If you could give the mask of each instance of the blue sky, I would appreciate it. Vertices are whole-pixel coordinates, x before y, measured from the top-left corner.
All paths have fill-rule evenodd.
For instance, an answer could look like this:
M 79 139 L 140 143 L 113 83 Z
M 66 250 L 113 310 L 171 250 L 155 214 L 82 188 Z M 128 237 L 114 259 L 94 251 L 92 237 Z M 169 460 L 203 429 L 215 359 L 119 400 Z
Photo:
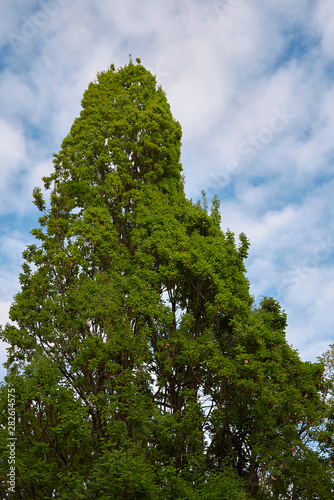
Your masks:
M 30 231 L 36 225 L 39 214 L 31 202 L 33 186 L 42 186 L 41 178 L 52 170 L 52 153 L 57 153 L 75 118 L 79 113 L 83 92 L 99 71 L 106 70 L 112 62 L 118 67 L 128 63 L 130 53 L 154 73 L 165 91 L 174 115 L 183 128 L 182 161 L 185 175 L 187 196 L 197 200 L 204 189 L 211 198 L 216 192 L 221 200 L 222 230 L 228 228 L 237 234 L 245 232 L 251 243 L 247 269 L 252 293 L 257 300 L 269 294 L 279 300 L 288 315 L 287 341 L 297 349 L 304 360 L 315 360 L 334 340 L 334 49 L 334 4 L 332 0 L 182 0 L 130 0 L 99 2 L 88 0 L 2 0 L 0 22 L 0 323 L 6 323 L 13 295 L 18 292 L 22 250 L 33 240 Z M 6 358 L 5 345 L 0 345 L 0 363 Z

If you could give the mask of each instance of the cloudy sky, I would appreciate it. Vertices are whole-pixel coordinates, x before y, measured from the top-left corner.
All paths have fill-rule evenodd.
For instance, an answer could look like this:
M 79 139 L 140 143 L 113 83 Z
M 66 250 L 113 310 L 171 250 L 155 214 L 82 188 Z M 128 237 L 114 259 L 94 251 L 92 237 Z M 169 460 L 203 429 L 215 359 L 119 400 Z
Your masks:
M 128 63 L 130 53 L 155 74 L 166 93 L 175 118 L 180 122 L 183 130 L 182 162 L 186 179 L 186 195 L 196 200 L 204 189 L 210 199 L 216 192 L 221 200 L 222 230 L 228 228 L 237 234 L 244 231 L 252 243 L 247 266 L 252 293 L 256 299 L 269 295 L 279 300 L 288 315 L 287 339 L 300 353 L 303 360 L 315 360 L 334 339 L 334 0 L 148 0 L 25 0 L 2 0 L 0 12 L 0 325 L 8 322 L 8 310 L 14 294 L 18 292 L 22 250 L 33 240 L 30 230 L 37 225 L 39 214 L 31 201 L 32 190 L 52 168 L 52 154 L 57 152 L 73 121 L 80 111 L 80 102 L 84 91 L 99 71 L 108 69 L 112 62 L 117 68 Z M 4 344 L 0 348 L 0 362 L 4 361 L 6 352 Z

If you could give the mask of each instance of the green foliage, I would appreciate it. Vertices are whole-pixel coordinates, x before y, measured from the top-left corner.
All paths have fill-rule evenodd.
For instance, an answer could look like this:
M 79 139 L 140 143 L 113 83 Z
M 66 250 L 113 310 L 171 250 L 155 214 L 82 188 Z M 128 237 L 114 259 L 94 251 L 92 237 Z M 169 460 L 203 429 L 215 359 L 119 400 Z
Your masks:
M 40 189 L 33 190 L 34 202 L 42 214 L 39 227 L 32 232 L 38 242 L 26 248 L 20 281 L 22 287 L 11 307 L 10 316 L 15 325 L 6 325 L 1 331 L 1 338 L 9 343 L 6 378 L 1 388 L 0 473 L 3 479 L 8 472 L 7 424 L 8 388 L 15 388 L 16 434 L 16 491 L 10 498 L 111 499 L 209 499 L 243 500 L 247 498 L 330 498 L 333 486 L 330 457 L 332 419 L 326 397 L 328 387 L 321 363 L 304 363 L 285 340 L 286 316 L 274 299 L 266 298 L 255 308 L 243 265 L 250 244 L 242 232 L 237 247 L 233 232 L 222 232 L 219 199 L 214 196 L 210 214 L 204 191 L 203 207 L 185 199 L 180 159 L 181 127 L 173 118 L 165 94 L 139 60 L 117 70 L 113 66 L 90 84 L 82 100 L 83 109 L 54 159 L 54 172 L 43 180 L 50 197 L 47 204 Z M 9 498 L 5 480 L 0 485 L 2 498 Z
M 325 375 L 326 379 L 329 383 L 328 388 L 328 394 L 330 398 L 333 398 L 334 392 L 333 393 L 334 373 L 334 343 L 330 344 L 328 350 L 324 353 L 318 358 L 320 362 L 322 362 L 325 368 Z
M 211 213 L 211 217 L 214 223 L 217 227 L 220 227 L 221 222 L 220 207 L 220 202 L 216 194 L 214 197 L 212 201 Z

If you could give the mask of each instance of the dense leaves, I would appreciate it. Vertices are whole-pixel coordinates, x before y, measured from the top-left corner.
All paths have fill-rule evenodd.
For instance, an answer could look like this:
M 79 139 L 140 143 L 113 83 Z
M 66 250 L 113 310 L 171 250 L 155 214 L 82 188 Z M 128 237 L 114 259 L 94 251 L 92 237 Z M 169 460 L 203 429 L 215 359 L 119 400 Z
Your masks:
M 21 276 L 21 289 L 11 307 L 10 316 L 15 325 L 5 325 L 0 337 L 9 343 L 6 380 L 1 388 L 1 491 L 4 498 L 9 498 L 7 480 L 9 451 L 7 441 L 8 389 L 15 389 L 16 435 L 16 487 L 10 498 L 111 499 L 213 499 L 240 500 L 247 498 L 324 499 L 332 496 L 333 482 L 329 449 L 329 407 L 326 397 L 328 386 L 321 363 L 304 363 L 285 340 L 286 316 L 275 299 L 265 298 L 255 307 L 244 270 L 249 241 L 242 233 L 237 244 L 233 232 L 221 232 L 219 200 L 215 197 L 209 212 L 204 192 L 203 206 L 185 199 L 180 158 L 181 128 L 172 115 L 164 93 L 153 77 L 138 61 L 116 71 L 113 66 L 88 87 L 82 102 L 83 109 L 54 159 L 54 172 L 43 180 L 50 200 L 37 188 L 33 191 L 35 205 L 42 213 L 39 227 L 33 231 L 37 243 L 26 248 Z

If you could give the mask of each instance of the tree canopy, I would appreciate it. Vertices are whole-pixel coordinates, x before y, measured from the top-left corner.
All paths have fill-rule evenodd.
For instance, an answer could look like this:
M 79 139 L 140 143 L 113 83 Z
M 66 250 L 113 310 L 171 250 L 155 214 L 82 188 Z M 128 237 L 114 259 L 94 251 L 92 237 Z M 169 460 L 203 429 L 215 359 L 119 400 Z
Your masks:
M 165 93 L 139 61 L 100 73 L 84 94 L 81 112 L 54 158 L 54 172 L 43 179 L 47 197 L 36 187 L 32 199 L 41 213 L 38 227 L 32 231 L 37 243 L 26 247 L 20 279 L 21 291 L 15 296 L 10 312 L 12 323 L 1 328 L 1 338 L 9 343 L 6 378 L 1 387 L 0 469 L 2 498 L 25 499 L 137 499 L 242 500 L 247 498 L 270 499 L 329 499 L 333 493 L 333 455 L 330 451 L 331 413 L 326 396 L 330 383 L 324 375 L 324 363 L 303 362 L 285 338 L 286 316 L 276 299 L 265 297 L 257 306 L 250 294 L 245 265 L 249 243 L 244 233 L 237 240 L 231 231 L 221 231 L 219 199 L 214 197 L 210 211 L 206 201 L 195 203 L 185 197 L 181 162 L 181 127 L 172 115 Z M 10 390 L 15 393 L 16 436 L 15 491 L 9 492 L 7 477 L 10 457 L 7 422 Z

